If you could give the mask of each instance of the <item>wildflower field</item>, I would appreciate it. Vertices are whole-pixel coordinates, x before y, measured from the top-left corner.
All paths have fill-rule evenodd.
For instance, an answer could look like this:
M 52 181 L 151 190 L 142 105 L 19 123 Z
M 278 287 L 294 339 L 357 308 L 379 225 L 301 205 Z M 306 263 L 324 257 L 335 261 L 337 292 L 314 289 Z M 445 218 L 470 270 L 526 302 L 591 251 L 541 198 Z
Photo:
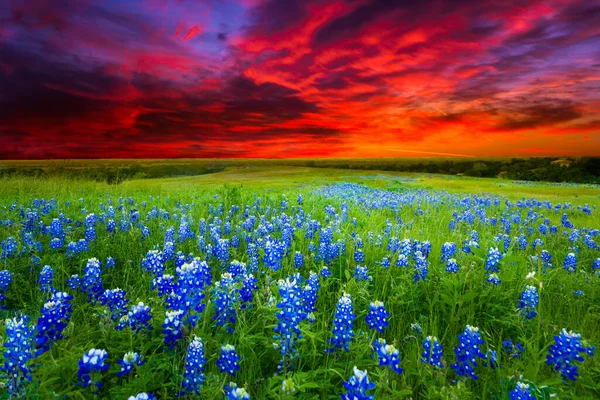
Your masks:
M 0 397 L 58 399 L 172 399 L 176 398 L 235 399 L 402 399 L 600 399 L 600 364 L 595 350 L 600 338 L 600 187 L 569 184 L 529 184 L 500 180 L 288 167 L 279 169 L 233 168 L 199 177 L 133 180 L 116 185 L 56 178 L 39 180 L 14 177 L 0 180 L 0 266 L 1 346 Z

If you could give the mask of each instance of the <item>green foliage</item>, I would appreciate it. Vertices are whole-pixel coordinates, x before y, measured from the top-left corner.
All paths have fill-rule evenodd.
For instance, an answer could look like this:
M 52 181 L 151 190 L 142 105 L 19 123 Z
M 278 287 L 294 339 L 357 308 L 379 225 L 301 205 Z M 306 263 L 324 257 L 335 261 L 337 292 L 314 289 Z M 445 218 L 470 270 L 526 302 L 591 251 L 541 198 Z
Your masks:
M 600 397 L 600 363 L 594 358 L 587 359 L 579 380 L 565 385 L 545 362 L 548 347 L 562 327 L 579 332 L 592 344 L 600 345 L 600 280 L 589 270 L 596 253 L 584 248 L 579 260 L 585 273 L 569 274 L 558 265 L 570 247 L 565 236 L 546 237 L 545 247 L 554 255 L 558 267 L 543 274 L 538 268 L 536 278 L 543 282 L 538 317 L 527 323 L 515 309 L 528 272 L 536 268 L 525 252 L 512 248 L 500 263 L 501 286 L 488 285 L 483 265 L 488 247 L 495 246 L 491 227 L 478 221 L 473 226 L 460 225 L 456 231 L 446 229 L 454 211 L 449 204 L 426 208 L 424 216 L 415 216 L 413 208 L 372 212 L 356 205 L 349 208 L 349 218 L 357 217 L 356 227 L 345 224 L 337 235 L 357 232 L 365 241 L 369 232 L 381 233 L 387 219 L 405 221 L 400 236 L 433 242 L 428 280 L 414 284 L 412 268 L 384 268 L 376 265 L 386 253 L 386 248 L 370 247 L 365 259 L 374 281 L 361 283 L 352 277 L 354 249 L 349 243 L 347 256 L 329 267 L 334 275 L 323 283 L 317 303 L 316 322 L 301 324 L 300 357 L 292 371 L 276 375 L 279 353 L 273 347 L 273 327 L 277 324 L 275 307 L 268 299 L 277 295 L 275 281 L 296 272 L 291 257 L 286 257 L 281 271 L 258 274 L 259 288 L 252 308 L 240 312 L 234 335 L 213 326 L 214 300 L 207 292 L 207 307 L 198 325 L 175 350 L 164 349 L 161 327 L 165 314 L 165 304 L 150 288 L 151 278 L 139 268 L 146 250 L 163 245 L 163 229 L 177 222 L 154 220 L 147 223 L 152 235 L 141 243 L 139 230 L 111 236 L 99 228 L 99 239 L 79 258 L 66 258 L 62 252 L 48 251 L 38 254 L 43 264 L 54 267 L 56 288 L 73 293 L 65 284 L 70 275 L 81 272 L 87 258 L 115 258 L 118 266 L 104 274 L 104 288 L 124 288 L 131 305 L 141 300 L 152 307 L 154 330 L 146 334 L 134 334 L 129 330 L 117 331 L 100 317 L 102 307 L 88 303 L 85 295 L 75 293 L 73 318 L 65 333 L 65 339 L 55 344 L 49 352 L 36 359 L 34 379 L 26 398 L 93 399 L 89 391 L 76 385 L 78 358 L 92 347 L 108 349 L 111 368 L 103 377 L 104 387 L 96 398 L 121 399 L 147 390 L 162 399 L 173 399 L 180 386 L 185 346 L 193 334 L 202 337 L 206 347 L 206 381 L 201 398 L 219 399 L 227 382 L 233 381 L 217 371 L 216 362 L 221 344 L 234 344 L 241 358 L 241 369 L 234 381 L 249 391 L 254 399 L 338 399 L 354 365 L 369 371 L 370 380 L 376 383 L 375 397 L 389 399 L 506 399 L 518 380 L 529 383 L 537 399 L 562 398 L 594 399 Z M 15 199 L 31 201 L 34 196 L 56 198 L 67 216 L 82 220 L 80 197 L 85 200 L 87 212 L 102 213 L 98 204 L 110 198 L 117 205 L 119 196 L 134 197 L 138 210 L 142 201 L 177 213 L 175 204 L 190 205 L 189 215 L 195 223 L 207 216 L 207 208 L 223 204 L 226 213 L 232 205 L 245 206 L 261 196 L 265 207 L 279 208 L 284 194 L 292 206 L 298 194 L 304 194 L 304 210 L 317 220 L 325 221 L 324 206 L 330 204 L 340 211 L 342 202 L 311 195 L 317 184 L 301 187 L 284 179 L 285 189 L 267 180 L 252 188 L 235 181 L 205 188 L 191 180 L 176 180 L 174 189 L 164 190 L 169 181 L 156 179 L 115 186 L 107 184 L 106 172 L 86 171 L 74 183 L 58 179 L 36 180 L 28 185 L 17 178 L 3 178 L 4 186 L 17 185 L 0 191 L 0 208 L 8 207 Z M 456 360 L 452 350 L 467 323 L 479 327 L 488 346 L 501 353 L 501 341 L 509 337 L 524 344 L 526 350 L 520 359 L 501 358 L 502 369 L 478 368 L 479 381 L 459 380 L 448 365 Z M 40 267 L 31 267 L 28 257 L 2 261 L 15 277 L 6 295 L 7 310 L 0 311 L 3 320 L 21 310 L 36 319 L 45 300 L 36 283 Z M 400 350 L 404 372 L 401 376 L 379 366 L 371 354 L 374 337 L 364 322 L 371 301 L 382 300 L 391 314 L 385 338 Z M 335 307 L 342 291 L 351 293 L 356 311 L 355 338 L 348 354 L 325 354 Z M 449 240 L 460 244 L 474 228 L 482 238 L 474 256 L 459 255 L 460 271 L 457 275 L 447 274 L 439 261 L 441 244 Z M 425 335 L 436 335 L 444 346 L 443 371 L 420 362 L 421 338 L 411 327 L 411 323 L 419 323 Z M 129 350 L 142 353 L 146 362 L 128 378 L 117 378 L 117 361 Z M 300 272 L 305 275 L 322 267 L 310 257 L 309 241 L 299 234 L 294 239 L 292 250 L 304 253 L 306 265 Z M 115 181 L 131 174 L 149 174 L 149 168 L 134 166 L 115 171 Z M 193 241 L 178 245 L 178 250 L 206 258 Z M 579 226 L 594 226 L 596 216 L 572 216 Z M 408 183 L 389 181 L 387 190 L 406 191 L 413 187 Z M 0 230 L 0 240 L 20 234 L 17 226 Z M 231 259 L 247 261 L 246 248 L 232 249 Z M 295 389 L 294 395 L 286 397 L 281 389 L 286 378 Z M 475 163 L 468 167 L 487 174 L 490 164 Z M 83 228 L 77 226 L 67 239 L 83 238 Z M 560 225 L 560 214 L 547 213 L 553 224 Z M 212 262 L 213 281 L 219 277 L 219 268 Z M 560 200 L 581 204 L 581 200 L 562 196 Z M 600 205 L 596 191 L 589 206 Z M 577 288 L 585 291 L 583 298 L 572 295 Z M 42 218 L 47 226 L 55 212 Z M 525 187 L 519 196 L 529 195 Z M 173 273 L 174 267 L 170 262 L 168 272 Z M 17 198 L 11 190 L 19 190 Z M 458 180 L 465 185 L 472 181 Z

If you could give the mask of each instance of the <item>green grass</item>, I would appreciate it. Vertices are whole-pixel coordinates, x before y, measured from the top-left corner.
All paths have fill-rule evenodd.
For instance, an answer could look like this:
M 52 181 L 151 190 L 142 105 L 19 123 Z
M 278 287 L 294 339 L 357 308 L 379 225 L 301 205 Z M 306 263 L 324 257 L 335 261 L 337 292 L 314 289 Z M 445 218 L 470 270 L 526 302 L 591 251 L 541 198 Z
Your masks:
M 600 362 L 589 356 L 580 366 L 581 377 L 575 382 L 561 383 L 560 375 L 545 364 L 547 349 L 562 327 L 579 333 L 591 344 L 600 346 L 600 279 L 590 268 L 598 253 L 581 243 L 577 274 L 568 274 L 561 266 L 570 245 L 564 234 L 542 236 L 536 231 L 541 220 L 536 221 L 528 243 L 541 236 L 557 267 L 544 273 L 527 258 L 535 251 L 512 248 L 500 267 L 501 283 L 497 288 L 486 282 L 481 254 L 472 257 L 458 251 L 459 274 L 448 274 L 439 260 L 442 243 L 450 240 L 460 246 L 474 228 L 479 232 L 482 252 L 495 245 L 493 238 L 502 227 L 477 222 L 473 225 L 459 224 L 454 232 L 448 229 L 453 211 L 463 212 L 452 201 L 471 196 L 505 196 L 513 203 L 521 199 L 573 203 L 568 213 L 576 228 L 598 228 L 598 209 L 590 217 L 575 209 L 578 205 L 600 206 L 600 189 L 541 185 L 525 186 L 502 180 L 406 173 L 299 167 L 242 166 L 196 177 L 132 180 L 116 185 L 80 180 L 7 178 L 0 180 L 0 220 L 13 219 L 16 225 L 0 228 L 0 241 L 9 236 L 19 238 L 19 207 L 7 209 L 15 201 L 29 208 L 33 199 L 57 199 L 58 209 L 40 217 L 46 226 L 61 212 L 74 220 L 83 220 L 87 213 L 103 214 L 100 203 L 119 205 L 119 197 L 132 197 L 137 211 L 152 235 L 141 242 L 139 227 L 125 233 L 107 234 L 103 223 L 97 228 L 98 238 L 83 255 L 68 259 L 62 251 L 50 251 L 48 235 L 37 237 L 47 251 L 39 253 L 41 266 L 32 266 L 30 254 L 2 261 L 15 276 L 6 293 L 4 319 L 23 311 L 35 322 L 46 299 L 38 290 L 37 279 L 42 265 L 54 267 L 56 288 L 74 295 L 74 314 L 62 340 L 33 362 L 33 381 L 27 388 L 26 398 L 122 399 L 146 390 L 163 399 L 173 399 L 180 387 L 187 344 L 193 334 L 204 339 L 207 362 L 201 398 L 222 398 L 223 385 L 232 381 L 247 389 L 255 400 L 285 398 L 280 386 L 286 377 L 294 381 L 296 399 L 338 399 L 354 365 L 369 372 L 376 398 L 453 399 L 507 399 L 519 376 L 546 397 L 550 391 L 563 399 L 576 398 L 591 399 L 600 397 Z M 233 204 L 241 207 L 232 220 L 232 228 L 246 219 L 241 214 L 247 204 L 251 214 L 262 214 L 252 209 L 257 197 L 272 210 L 279 210 L 283 198 L 289 200 L 288 217 L 299 193 L 304 196 L 303 212 L 327 226 L 326 204 L 341 212 L 343 202 L 348 204 L 348 219 L 334 229 L 334 238 L 346 241 L 347 253 L 329 266 L 333 277 L 321 280 L 315 323 L 304 321 L 294 369 L 276 375 L 280 354 L 273 347 L 273 328 L 277 323 L 277 280 L 299 272 L 305 278 L 323 265 L 313 260 L 304 228 L 298 228 L 282 269 L 274 272 L 261 265 L 258 275 L 259 285 L 251 308 L 239 311 L 234 334 L 213 326 L 214 298 L 209 290 L 201 319 L 174 351 L 164 348 L 162 330 L 166 305 L 150 287 L 152 277 L 139 266 L 147 250 L 163 245 L 165 228 L 179 226 L 177 219 L 144 221 L 152 205 L 170 212 L 170 216 L 186 214 L 197 234 L 199 220 L 213 221 L 209 210 L 223 204 L 225 215 L 219 217 L 222 222 Z M 103 274 L 104 289 L 119 287 L 126 290 L 130 305 L 142 301 L 152 308 L 154 330 L 136 335 L 129 330 L 118 331 L 100 317 L 103 307 L 88 302 L 84 294 L 68 289 L 66 281 L 73 274 L 81 274 L 88 258 L 95 257 L 104 262 L 110 255 L 118 264 Z M 501 352 L 501 342 L 509 337 L 526 345 L 521 359 L 501 358 L 502 368 L 477 367 L 478 381 L 459 379 L 449 365 L 456 361 L 453 350 L 466 324 L 479 327 L 487 347 Z M 421 201 L 422 215 L 415 215 L 416 202 L 399 210 L 373 210 L 336 198 L 326 198 L 313 192 L 320 187 L 347 181 L 397 193 L 415 193 L 424 188 L 444 202 Z M 382 236 L 388 220 L 394 225 L 394 237 L 432 241 L 429 270 L 426 282 L 413 283 L 413 262 L 409 268 L 392 267 L 387 269 L 377 264 L 388 252 L 386 239 L 382 248 L 368 244 L 369 231 Z M 352 296 L 357 317 L 354 326 L 355 337 L 348 353 L 325 354 L 337 302 L 344 290 Z M 77 385 L 77 361 L 90 348 L 106 348 L 112 368 L 102 375 L 103 389 L 96 395 Z M 425 334 L 437 336 L 445 348 L 443 371 L 420 363 L 421 340 L 410 325 L 417 322 Z M 372 341 L 381 336 L 399 348 L 404 372 L 400 376 L 380 366 L 372 356 Z M 525 285 L 543 283 L 537 317 L 527 322 L 515 309 Z M 233 343 L 242 359 L 236 379 L 226 378 L 215 366 L 221 344 Z M 373 335 L 364 322 L 371 301 L 382 300 L 391 314 L 385 335 Z M 374 280 L 361 283 L 351 276 L 355 267 L 352 231 L 364 239 L 366 264 Z M 118 362 L 127 351 L 141 352 L 147 362 L 128 378 L 117 378 Z M 193 240 L 177 245 L 178 250 L 208 259 Z M 244 239 L 238 249 L 231 249 L 230 260 L 248 261 Z M 487 217 L 500 217 L 505 209 L 503 198 L 499 205 L 485 208 Z M 562 212 L 535 209 L 560 227 Z M 293 252 L 302 251 L 307 264 L 298 271 L 293 266 Z M 208 258 L 215 283 L 223 271 L 216 260 Z M 84 228 L 75 226 L 66 241 L 83 238 Z M 524 276 L 536 268 L 536 279 L 526 283 Z M 512 208 L 525 220 L 528 208 Z M 511 238 L 519 233 L 519 224 L 513 224 Z M 173 261 L 167 262 L 167 272 L 174 273 Z M 583 290 L 584 296 L 574 296 L 574 290 Z

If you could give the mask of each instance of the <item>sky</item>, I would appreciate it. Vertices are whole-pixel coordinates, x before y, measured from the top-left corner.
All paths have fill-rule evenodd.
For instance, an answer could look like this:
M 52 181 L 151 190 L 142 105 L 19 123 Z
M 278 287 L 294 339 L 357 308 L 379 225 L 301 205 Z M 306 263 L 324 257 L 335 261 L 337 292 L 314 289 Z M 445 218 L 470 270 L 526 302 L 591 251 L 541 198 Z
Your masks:
M 359 157 L 600 155 L 600 0 L 478 0 L 333 0 L 102 0 L 6 0 L 0 2 L 0 159 L 240 157 Z

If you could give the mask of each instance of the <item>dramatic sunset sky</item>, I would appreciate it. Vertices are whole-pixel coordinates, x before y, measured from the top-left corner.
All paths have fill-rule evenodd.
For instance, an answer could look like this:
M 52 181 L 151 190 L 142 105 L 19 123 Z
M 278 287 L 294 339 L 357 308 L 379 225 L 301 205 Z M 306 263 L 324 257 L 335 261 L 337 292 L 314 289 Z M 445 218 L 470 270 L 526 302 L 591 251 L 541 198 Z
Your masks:
M 503 156 L 550 155 L 600 155 L 600 2 L 596 0 L 478 0 L 333 0 L 101 0 L 6 0 L 0 1 L 0 159 L 15 158 L 252 157 L 390 157 L 438 155 Z

